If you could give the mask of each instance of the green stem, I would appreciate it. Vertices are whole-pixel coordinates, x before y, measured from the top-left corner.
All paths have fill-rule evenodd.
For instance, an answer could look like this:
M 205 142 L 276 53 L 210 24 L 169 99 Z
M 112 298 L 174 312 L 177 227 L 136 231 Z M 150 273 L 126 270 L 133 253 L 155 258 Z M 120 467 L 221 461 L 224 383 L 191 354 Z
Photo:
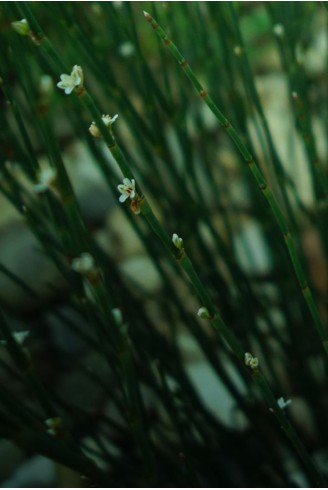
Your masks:
M 127 389 L 129 408 L 131 416 L 131 429 L 135 436 L 135 440 L 146 463 L 146 471 L 150 479 L 150 483 L 154 483 L 155 479 L 155 463 L 148 435 L 143 424 L 140 399 L 136 400 L 135 394 L 138 390 L 136 377 L 132 373 L 131 367 L 134 363 L 132 355 L 130 351 L 130 346 L 126 344 L 125 354 L 123 357 L 117 352 L 125 380 Z M 102 120 L 101 114 L 87 90 L 83 89 L 78 93 L 79 99 L 91 114 L 110 151 L 117 162 L 124 176 L 131 179 L 134 177 L 128 166 L 124 155 L 117 144 L 112 134 L 108 129 Z M 28 5 L 26 3 L 23 8 L 30 26 L 33 32 L 33 39 L 57 71 L 66 71 L 50 40 L 46 37 Z M 111 302 L 107 290 L 106 286 L 101 277 L 99 282 L 93 289 L 97 302 L 104 314 L 109 320 L 112 316 L 109 306 Z M 76 224 L 75 236 L 84 238 L 84 230 L 81 229 L 82 220 Z M 115 326 L 112 333 L 116 346 L 122 341 L 119 331 L 115 331 Z M 77 209 L 66 209 L 71 215 L 76 214 Z M 64 168 L 61 164 L 62 176 L 66 176 Z M 128 349 L 129 354 L 126 353 Z
M 188 275 L 200 299 L 212 317 L 212 324 L 223 336 L 238 358 L 243 362 L 244 350 L 232 331 L 228 328 L 215 308 L 202 282 L 194 269 L 189 257 L 179 250 L 175 249 L 170 239 L 154 215 L 148 203 L 145 200 L 141 206 L 141 211 L 150 225 L 165 245 L 179 262 Z M 248 163 L 259 186 L 263 191 L 267 188 L 264 178 L 249 152 L 240 139 L 237 133 L 204 90 L 194 75 L 190 67 L 162 30 L 164 42 L 169 45 L 170 49 L 178 53 L 178 61 L 202 97 L 217 117 Z M 131 179 L 134 178 L 133 173 L 129 168 L 124 156 L 111 133 L 102 121 L 100 113 L 86 90 L 81 90 L 78 97 L 85 105 L 92 115 L 106 143 L 125 176 Z M 295 434 L 292 430 L 286 434 L 298 449 L 298 453 L 306 465 L 311 469 L 310 473 L 316 483 L 321 484 L 321 479 L 304 447 L 296 444 Z M 262 377 L 254 377 L 255 384 L 261 389 L 263 398 L 269 403 L 278 419 L 282 423 L 286 417 L 283 412 L 277 405 L 269 387 L 270 397 L 266 397 L 266 384 L 261 383 Z M 43 43 L 45 39 L 42 33 L 38 44 L 54 62 L 58 57 L 53 55 L 50 42 Z M 130 358 L 122 361 L 125 369 L 130 372 L 131 367 Z M 134 384 L 130 393 L 135 400 L 138 396 Z M 147 14 L 155 29 L 159 28 L 158 24 Z M 25 7 L 28 13 L 29 8 L 26 3 Z M 127 381 L 131 381 L 128 374 Z M 283 423 L 287 426 L 288 420 Z M 39 33 L 36 25 L 35 30 Z
M 29 352 L 18 344 L 14 338 L 7 324 L 4 316 L 0 310 L 0 329 L 7 343 L 7 347 L 10 354 L 17 367 L 24 376 L 26 383 L 31 387 L 39 401 L 44 413 L 45 418 L 55 417 L 56 412 L 54 408 L 53 408 L 46 390 L 37 377 L 29 356 Z
M 81 476 L 85 476 L 91 479 L 92 483 L 105 488 L 112 485 L 105 472 L 101 470 L 94 464 L 92 460 L 78 453 L 72 451 L 67 445 L 51 436 L 25 429 L 19 431 L 14 436 L 14 441 L 19 446 L 26 450 L 39 453 L 77 471 Z
M 215 308 L 212 301 L 186 253 L 184 251 L 176 254 L 176 258 L 189 277 L 196 291 L 197 295 L 207 309 L 212 317 L 210 321 L 215 330 L 224 338 L 231 349 L 242 363 L 244 360 L 244 355 L 245 351 L 232 330 L 227 326 L 222 318 Z M 323 482 L 304 446 L 290 423 L 283 410 L 278 406 L 275 398 L 264 376 L 259 370 L 255 370 L 252 374 L 253 381 L 260 390 L 265 401 L 276 417 L 304 465 L 307 469 L 312 480 L 321 486 Z M 155 217 L 152 213 L 147 213 L 147 219 L 151 221 L 151 226 L 160 239 L 164 236 L 166 237 L 164 244 L 167 248 L 168 237 Z
M 321 319 L 311 291 L 309 288 L 303 268 L 297 254 L 293 239 L 290 232 L 285 218 L 277 201 L 267 183 L 262 172 L 251 154 L 234 128 L 229 121 L 219 109 L 213 100 L 204 89 L 189 64 L 172 41 L 168 37 L 165 32 L 148 12 L 144 12 L 145 18 L 151 25 L 157 34 L 163 41 L 179 64 L 194 87 L 209 108 L 217 118 L 221 125 L 233 142 L 242 156 L 249 168 L 260 190 L 264 196 L 283 235 L 286 246 L 297 278 L 304 298 L 306 302 L 314 323 L 317 332 L 328 356 L 328 336 Z

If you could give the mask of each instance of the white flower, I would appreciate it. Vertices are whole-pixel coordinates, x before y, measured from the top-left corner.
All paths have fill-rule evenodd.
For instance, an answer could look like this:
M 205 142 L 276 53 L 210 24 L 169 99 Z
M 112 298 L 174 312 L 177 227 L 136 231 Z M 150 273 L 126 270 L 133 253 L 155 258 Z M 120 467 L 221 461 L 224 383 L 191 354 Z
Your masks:
M 178 250 L 182 250 L 183 246 L 183 239 L 179 237 L 175 232 L 172 236 L 172 241 L 174 245 Z
M 249 365 L 251 369 L 255 369 L 258 368 L 259 364 L 259 361 L 257 357 L 252 357 L 254 358 L 250 361 Z
M 105 126 L 110 128 L 113 123 L 115 122 L 118 117 L 118 115 L 117 114 L 112 117 L 112 118 L 108 115 L 103 114 L 102 116 L 102 120 L 105 125 Z M 98 128 L 94 121 L 92 123 L 89 128 L 89 133 L 90 131 L 91 135 L 97 138 L 101 138 L 102 137 L 101 133 Z
M 52 93 L 54 88 L 53 85 L 53 80 L 51 76 L 46 74 L 43 74 L 40 79 L 39 90 L 42 95 L 48 95 Z
M 35 193 L 40 193 L 46 191 L 55 181 L 57 177 L 57 170 L 49 166 L 42 169 L 39 174 L 38 179 L 38 183 L 32 187 Z
M 104 123 L 107 127 L 111 126 L 116 120 L 118 118 L 118 114 L 117 114 L 112 117 L 112 118 L 108 115 L 102 115 L 102 119 Z
M 202 307 L 198 310 L 197 314 L 200 318 L 205 319 L 209 319 L 210 317 L 210 315 L 208 309 L 206 307 Z
M 76 88 L 82 88 L 83 86 L 83 71 L 81 67 L 75 64 L 70 75 L 64 74 L 60 75 L 60 77 L 61 81 L 57 83 L 57 87 L 65 91 L 65 94 L 69 95 Z
M 246 352 L 244 356 L 244 361 L 246 366 L 250 367 L 252 370 L 258 368 L 259 364 L 259 362 L 258 358 L 253 356 L 253 355 L 248 352 Z
M 249 352 L 246 352 L 244 356 L 244 359 L 245 365 L 249 365 L 250 362 L 253 357 Z
M 126 201 L 128 198 L 132 199 L 136 196 L 135 185 L 135 180 L 133 179 L 131 180 L 127 178 L 123 178 L 123 184 L 118 185 L 117 187 L 119 191 L 122 195 L 119 197 L 119 201 L 122 203 Z
M 81 256 L 74 259 L 73 260 L 71 264 L 71 268 L 76 272 L 83 275 L 87 275 L 89 273 L 94 270 L 95 264 L 94 258 L 88 253 L 82 253 Z
M 29 35 L 31 31 L 30 27 L 26 19 L 21 19 L 20 21 L 16 21 L 11 23 L 12 28 L 19 34 L 22 35 Z
M 16 332 L 12 333 L 12 335 L 17 343 L 21 346 L 23 345 L 26 338 L 30 333 L 30 331 L 19 331 L 21 332 Z M 0 344 L 3 345 L 7 345 L 7 341 L 3 340 L 0 340 Z
M 278 23 L 273 26 L 273 32 L 277 37 L 281 37 L 283 36 L 285 31 L 284 26 L 280 23 Z
M 126 43 L 121 44 L 118 49 L 119 54 L 123 57 L 130 57 L 135 51 L 134 45 L 130 42 L 124 42 Z
M 284 409 L 292 403 L 292 401 L 290 400 L 286 400 L 285 402 L 284 397 L 279 397 L 281 398 L 277 399 L 277 403 L 280 409 L 282 410 Z

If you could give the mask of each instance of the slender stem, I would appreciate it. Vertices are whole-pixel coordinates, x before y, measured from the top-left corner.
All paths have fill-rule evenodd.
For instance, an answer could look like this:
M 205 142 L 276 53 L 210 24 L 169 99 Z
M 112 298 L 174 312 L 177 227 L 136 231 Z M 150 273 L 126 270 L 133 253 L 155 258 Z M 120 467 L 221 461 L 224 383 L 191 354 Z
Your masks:
M 205 90 L 197 78 L 189 64 L 172 41 L 168 37 L 165 32 L 148 12 L 144 12 L 145 18 L 151 25 L 157 34 L 163 41 L 179 64 L 194 87 L 209 108 L 219 121 L 221 125 L 233 142 L 242 156 L 249 168 L 260 190 L 264 196 L 282 233 L 298 282 L 314 323 L 317 332 L 328 356 L 328 335 L 325 327 L 322 322 L 319 312 L 310 289 L 302 266 L 297 254 L 294 242 L 285 218 L 275 197 L 271 189 L 268 185 L 261 170 L 254 160 L 253 156 L 245 145 L 232 125 Z
M 254 79 L 246 52 L 239 24 L 239 19 L 233 2 L 227 4 L 227 8 L 228 8 L 236 34 L 238 44 L 241 49 L 241 56 L 237 57 L 241 68 L 242 80 L 258 113 L 267 142 L 273 164 L 278 178 L 278 182 L 283 184 L 278 188 L 281 192 L 286 208 L 287 213 L 291 223 L 292 223 L 295 228 L 295 221 L 288 197 L 287 191 L 283 183 L 286 179 L 285 172 L 283 168 L 273 142 L 269 128 L 255 84 Z
M 110 484 L 107 474 L 102 470 L 98 468 L 92 460 L 82 454 L 77 453 L 71 450 L 69 446 L 51 436 L 24 428 L 23 430 L 19 430 L 14 436 L 14 440 L 17 444 L 17 445 L 30 452 L 37 452 L 60 463 L 73 469 L 83 476 L 90 478 L 93 484 L 107 488 Z
M 152 211 L 149 203 L 145 200 L 141 207 L 141 211 L 150 226 L 165 246 L 174 256 L 188 276 L 195 290 L 198 297 L 204 306 L 208 309 L 212 326 L 225 340 L 238 359 L 243 363 L 245 350 L 231 329 L 227 326 L 219 313 L 215 307 L 203 283 L 196 272 L 190 259 L 184 250 L 181 251 L 172 246 L 172 242 Z M 306 449 L 303 445 L 296 432 L 291 425 L 283 410 L 279 407 L 271 390 L 262 373 L 256 369 L 252 377 L 255 384 L 260 390 L 264 399 L 276 417 L 296 451 L 304 465 L 308 470 L 311 478 L 318 486 L 322 486 L 322 477 L 318 473 Z
M 145 471 L 148 476 L 150 484 L 154 484 L 156 480 L 155 461 L 149 437 L 144 425 L 141 400 L 139 393 L 138 381 L 133 368 L 134 362 L 131 347 L 119 330 L 114 327 L 110 330 L 126 386 L 129 417 L 130 426 L 145 463 Z M 102 120 L 101 114 L 87 90 L 83 89 L 77 94 L 79 99 L 88 110 L 92 116 L 107 145 L 118 164 L 123 174 L 130 179 L 134 177 L 128 166 L 124 155 L 110 132 Z M 44 54 L 56 71 L 66 71 L 50 40 L 46 37 L 28 5 L 22 7 L 32 29 L 34 41 Z M 100 273 L 99 281 L 92 288 L 95 298 L 100 309 L 111 324 L 113 321 L 111 301 L 104 281 Z M 79 215 L 78 207 L 65 206 L 65 210 L 76 225 L 73 228 L 76 238 L 85 242 L 85 229 L 83 220 Z M 66 173 L 56 148 L 52 147 L 64 181 L 68 185 L 66 178 Z M 69 197 L 74 197 L 71 191 Z M 65 185 L 65 190 L 70 190 Z
M 233 332 L 228 328 L 215 308 L 211 299 L 206 289 L 185 252 L 175 249 L 169 237 L 156 218 L 146 200 L 141 204 L 141 211 L 148 223 L 159 237 L 165 246 L 174 256 L 188 275 L 202 304 L 209 310 L 213 327 L 223 336 L 240 361 L 243 361 L 244 350 Z M 180 64 L 202 97 L 215 114 L 245 158 L 251 168 L 252 172 L 264 194 L 270 196 L 269 191 L 264 192 L 267 188 L 264 178 L 249 152 L 229 122 L 216 106 L 212 100 L 202 88 L 187 63 L 182 57 L 175 47 L 174 48 L 179 55 Z M 134 176 L 122 152 L 116 142 L 112 134 L 104 124 L 99 111 L 88 92 L 84 89 L 78 94 L 80 102 L 83 102 L 94 118 L 96 124 L 113 156 L 120 167 L 124 175 L 132 180 Z M 254 381 L 261 391 L 263 397 L 272 408 L 275 415 L 282 426 L 289 429 L 289 422 L 285 414 L 276 403 L 275 398 L 267 384 L 263 383 L 264 377 L 257 369 L 253 374 Z M 292 430 L 285 431 L 297 450 L 304 464 L 308 469 L 313 481 L 317 484 L 321 485 L 321 478 L 302 444 L 298 445 L 296 433 Z M 51 44 L 43 35 L 34 18 L 31 26 L 38 35 L 38 43 L 41 49 L 45 48 L 45 52 L 54 65 L 58 60 L 58 56 L 54 56 L 55 52 Z M 128 358 L 125 350 L 128 346 L 124 343 L 122 353 L 122 361 L 127 373 L 126 378 L 128 383 L 133 379 L 129 377 L 132 367 L 130 353 Z M 134 383 L 130 391 L 131 396 L 136 403 L 139 396 Z M 277 207 L 276 212 L 279 225 L 285 226 L 280 209 Z M 163 31 L 164 41 L 173 49 L 172 44 Z M 28 19 L 33 18 L 26 3 L 25 8 Z M 153 27 L 157 29 L 158 25 L 150 16 L 146 14 L 153 23 Z M 271 206 L 277 206 L 275 202 L 268 199 Z M 145 432 L 142 427 L 138 435 Z
M 43 410 L 45 418 L 49 418 L 54 416 L 56 412 L 50 401 L 47 391 L 37 377 L 32 363 L 29 356 L 29 353 L 18 344 L 12 335 L 8 325 L 3 314 L 0 309 L 0 330 L 4 337 L 7 343 L 8 350 L 13 360 L 23 375 L 27 383 L 33 390 Z
M 303 101 L 301 96 L 297 92 L 293 92 L 292 97 L 295 109 L 296 116 L 304 144 L 309 160 L 311 167 L 313 167 L 317 173 L 318 180 L 319 186 L 320 184 L 325 200 L 328 196 L 328 180 L 321 163 L 316 149 L 313 131 L 311 125 L 309 117 L 306 113 L 304 101 Z

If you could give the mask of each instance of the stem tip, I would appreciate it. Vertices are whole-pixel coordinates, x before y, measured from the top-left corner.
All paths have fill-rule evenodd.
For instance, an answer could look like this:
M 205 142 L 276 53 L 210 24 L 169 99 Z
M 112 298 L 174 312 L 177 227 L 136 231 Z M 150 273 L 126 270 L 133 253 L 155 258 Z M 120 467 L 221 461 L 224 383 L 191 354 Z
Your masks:
M 149 21 L 153 18 L 152 17 L 148 12 L 144 11 L 143 12 L 143 13 L 147 21 Z

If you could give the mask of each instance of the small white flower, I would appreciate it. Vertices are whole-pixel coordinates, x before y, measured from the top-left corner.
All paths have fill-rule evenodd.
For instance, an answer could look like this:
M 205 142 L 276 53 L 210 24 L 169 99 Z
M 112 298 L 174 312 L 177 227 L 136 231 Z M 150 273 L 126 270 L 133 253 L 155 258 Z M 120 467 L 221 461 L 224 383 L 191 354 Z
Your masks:
M 78 273 L 84 275 L 86 275 L 95 269 L 95 262 L 93 257 L 88 253 L 82 253 L 81 256 L 76 258 L 72 260 L 71 267 L 74 271 Z
M 102 115 L 102 119 L 104 123 L 107 127 L 111 126 L 116 120 L 118 118 L 118 114 L 117 114 L 112 117 L 112 118 L 108 115 Z
M 246 352 L 244 356 L 244 361 L 246 366 L 250 367 L 252 370 L 258 368 L 259 364 L 259 362 L 258 358 L 253 356 L 251 353 L 247 352 Z
M 210 319 L 210 315 L 208 309 L 206 307 L 202 307 L 198 310 L 197 314 L 200 318 L 205 319 Z
M 70 75 L 64 74 L 60 75 L 60 77 L 61 81 L 57 83 L 57 87 L 65 91 L 65 94 L 68 95 L 76 88 L 82 88 L 83 86 L 83 79 L 84 81 L 83 71 L 81 67 L 75 64 Z
M 38 183 L 32 187 L 35 193 L 41 193 L 46 191 L 55 182 L 57 177 L 57 170 L 49 166 L 42 169 L 39 174 L 38 179 Z
M 123 184 L 118 185 L 117 188 L 122 195 L 119 197 L 119 201 L 122 203 L 126 201 L 128 198 L 132 199 L 136 196 L 135 185 L 135 180 L 133 179 L 131 180 L 127 178 L 123 178 Z
M 251 369 L 255 369 L 258 368 L 259 365 L 259 361 L 257 357 L 252 357 L 254 358 L 250 361 L 249 366 Z
M 31 30 L 27 20 L 25 19 L 21 19 L 20 21 L 16 21 L 11 23 L 12 28 L 19 34 L 22 35 L 29 35 L 31 32 Z
M 244 356 L 244 359 L 245 365 L 249 365 L 249 364 L 253 357 L 249 352 L 246 352 Z
M 108 115 L 103 114 L 102 116 L 102 120 L 105 125 L 110 128 L 113 123 L 115 122 L 118 117 L 118 115 L 117 114 L 112 117 L 112 118 Z M 90 131 L 91 135 L 97 138 L 101 138 L 102 137 L 101 133 L 98 128 L 94 121 L 92 123 L 89 128 L 89 133 Z
M 183 248 L 183 239 L 179 237 L 175 232 L 172 236 L 172 241 L 174 245 L 178 250 L 182 250 Z
M 278 37 L 282 37 L 284 35 L 285 31 L 284 26 L 280 23 L 278 23 L 273 26 L 273 33 Z
M 23 345 L 26 338 L 30 333 L 30 331 L 19 331 L 21 332 L 16 332 L 12 333 L 12 335 L 17 343 L 21 346 Z M 0 344 L 3 345 L 7 345 L 7 341 L 5 340 L 0 340 Z
M 279 408 L 283 410 L 284 409 L 292 403 L 292 401 L 290 400 L 286 400 L 285 402 L 284 397 L 279 397 L 281 398 L 277 399 L 277 403 L 279 407 Z

